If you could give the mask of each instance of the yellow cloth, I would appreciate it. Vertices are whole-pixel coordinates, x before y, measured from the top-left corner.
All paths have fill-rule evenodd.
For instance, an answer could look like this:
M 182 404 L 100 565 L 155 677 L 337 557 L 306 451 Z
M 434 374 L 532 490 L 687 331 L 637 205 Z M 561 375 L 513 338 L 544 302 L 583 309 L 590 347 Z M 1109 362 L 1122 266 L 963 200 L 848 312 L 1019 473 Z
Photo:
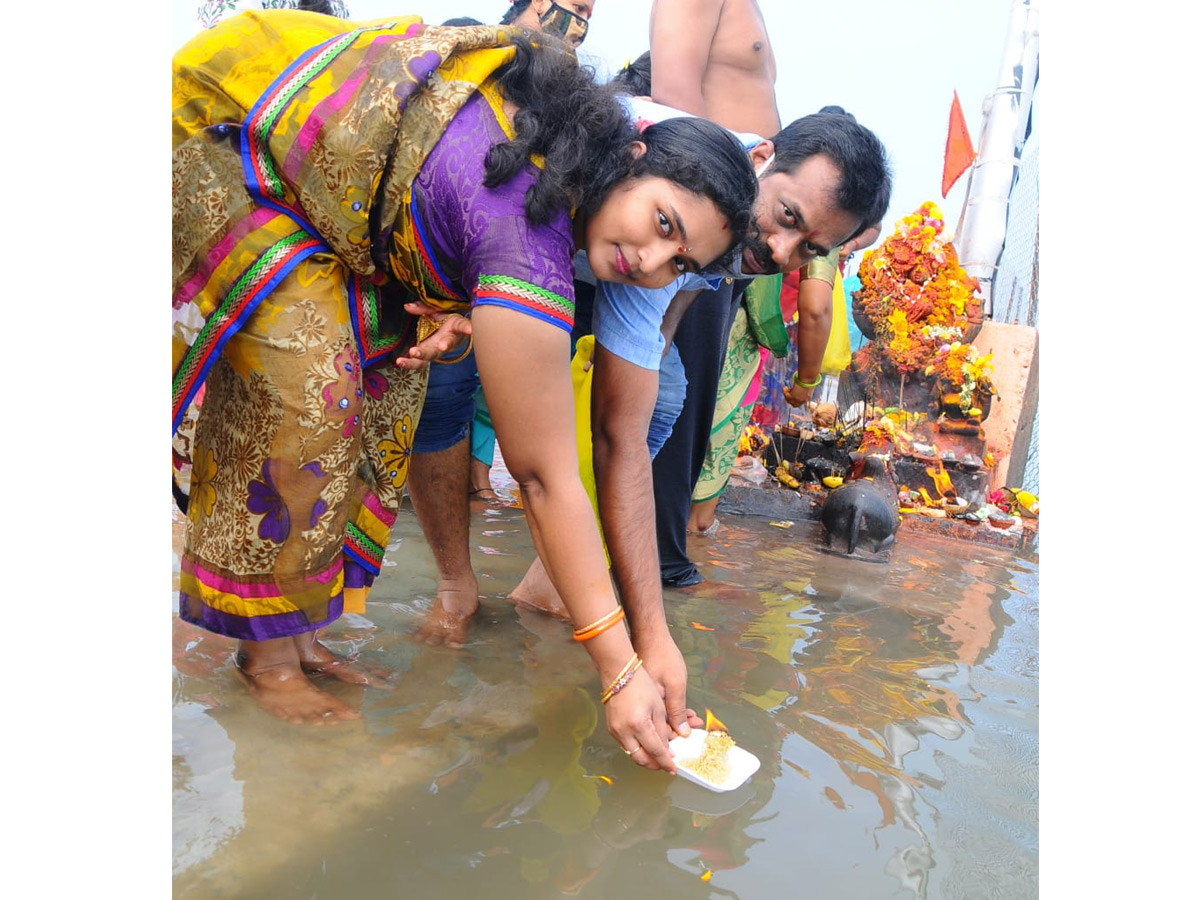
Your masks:
M 846 308 L 846 301 L 841 273 L 835 269 L 835 275 L 832 299 L 832 317 L 830 333 L 820 371 L 824 375 L 838 375 L 850 365 L 851 351 Z
M 595 339 L 593 335 L 585 335 L 576 343 L 576 351 L 571 363 L 571 372 L 575 401 L 575 422 L 579 475 L 592 506 L 604 549 L 606 561 L 611 566 L 598 509 L 598 499 L 594 473 L 592 447 L 592 433 L 590 421 L 590 414 L 592 379 L 592 360 L 595 348 Z

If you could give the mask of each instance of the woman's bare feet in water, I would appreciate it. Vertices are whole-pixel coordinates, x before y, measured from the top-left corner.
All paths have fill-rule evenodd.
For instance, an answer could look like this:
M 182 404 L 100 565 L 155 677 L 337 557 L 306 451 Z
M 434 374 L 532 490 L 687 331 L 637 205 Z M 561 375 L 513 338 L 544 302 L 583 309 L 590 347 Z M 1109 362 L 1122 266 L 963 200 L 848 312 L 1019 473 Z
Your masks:
M 559 619 L 570 622 L 571 618 L 561 598 L 549 578 L 539 556 L 532 564 L 519 584 L 509 595 L 509 601 L 518 607 L 535 611 Z
M 441 584 L 430 611 L 418 629 L 418 639 L 430 646 L 444 646 L 454 649 L 461 649 L 465 644 L 471 622 L 479 608 L 478 584 L 472 577 L 471 582 L 456 586 L 445 586 Z
M 692 504 L 689 513 L 689 519 L 686 529 L 687 533 L 708 537 L 714 535 L 719 525 L 719 521 L 714 514 L 719 501 L 719 497 L 715 497 L 708 500 Z
M 394 687 L 387 672 L 359 661 L 337 656 L 316 639 L 316 632 L 310 632 L 293 637 L 299 657 L 301 670 L 308 675 L 329 675 L 345 683 L 379 688 L 390 689 Z
M 239 641 L 235 662 L 239 676 L 257 703 L 269 713 L 294 724 L 308 723 L 320 726 L 339 724 L 344 721 L 361 718 L 361 714 L 332 695 L 317 688 L 303 672 L 298 651 L 292 636 L 261 641 Z

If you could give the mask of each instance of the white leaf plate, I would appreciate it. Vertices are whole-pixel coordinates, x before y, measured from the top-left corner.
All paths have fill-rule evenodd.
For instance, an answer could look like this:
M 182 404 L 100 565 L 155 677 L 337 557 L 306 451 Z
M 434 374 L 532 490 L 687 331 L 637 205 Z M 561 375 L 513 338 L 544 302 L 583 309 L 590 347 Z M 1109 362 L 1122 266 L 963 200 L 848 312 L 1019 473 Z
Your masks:
M 747 781 L 760 767 L 759 758 L 735 744 L 728 752 L 728 773 L 726 779 L 719 783 L 710 780 L 698 774 L 687 767 L 683 763 L 699 758 L 702 754 L 707 733 L 705 729 L 693 729 L 688 737 L 676 737 L 668 743 L 674 755 L 678 774 L 686 779 L 711 790 L 719 792 L 734 790 Z

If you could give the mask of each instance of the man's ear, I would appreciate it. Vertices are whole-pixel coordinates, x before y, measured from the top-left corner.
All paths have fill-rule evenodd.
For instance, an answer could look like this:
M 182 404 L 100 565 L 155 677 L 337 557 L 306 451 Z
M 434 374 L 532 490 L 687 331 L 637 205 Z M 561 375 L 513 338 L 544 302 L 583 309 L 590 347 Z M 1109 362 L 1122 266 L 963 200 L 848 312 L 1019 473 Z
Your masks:
M 767 164 L 774 155 L 774 145 L 772 141 L 764 139 L 754 146 L 749 152 L 751 162 L 757 172 Z

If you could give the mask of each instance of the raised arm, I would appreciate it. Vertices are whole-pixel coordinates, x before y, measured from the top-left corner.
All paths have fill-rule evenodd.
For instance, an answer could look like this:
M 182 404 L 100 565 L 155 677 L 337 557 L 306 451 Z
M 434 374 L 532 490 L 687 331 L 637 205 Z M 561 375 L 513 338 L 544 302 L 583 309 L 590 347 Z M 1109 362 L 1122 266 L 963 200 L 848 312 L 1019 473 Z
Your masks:
M 709 111 L 703 97 L 701 87 L 723 6 L 723 0 L 653 0 L 650 16 L 651 77 L 652 100 L 709 119 Z

